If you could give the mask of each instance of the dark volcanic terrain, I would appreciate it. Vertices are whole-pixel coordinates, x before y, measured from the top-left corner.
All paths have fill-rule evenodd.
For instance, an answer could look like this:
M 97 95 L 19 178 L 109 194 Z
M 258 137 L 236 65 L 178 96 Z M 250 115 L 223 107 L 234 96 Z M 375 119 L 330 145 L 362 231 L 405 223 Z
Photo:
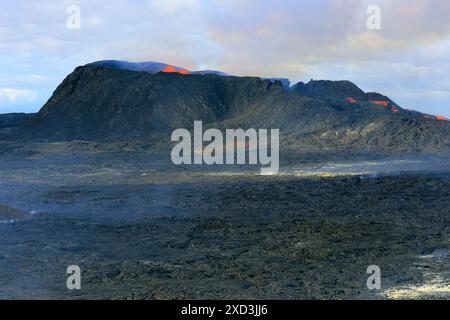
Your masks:
M 13 208 L 8 207 L 0 204 L 0 223 L 8 223 L 12 222 L 26 218 L 28 214 L 20 210 Z
M 109 61 L 79 67 L 65 79 L 39 113 L 0 115 L 0 299 L 299 299 L 450 299 L 450 122 L 443 118 L 406 110 L 382 94 L 364 92 L 349 81 L 312 81 L 287 88 L 285 80 L 227 76 L 215 71 L 194 72 L 162 64 L 132 64 Z M 259 169 L 251 166 L 174 166 L 170 159 L 170 133 L 177 128 L 191 128 L 195 120 L 202 120 L 206 128 L 281 128 L 281 173 L 270 177 L 258 176 Z M 82 271 L 82 290 L 69 292 L 66 287 L 66 268 L 78 264 Z M 381 266 L 382 290 L 370 291 L 366 286 L 369 265 Z
M 134 155 L 90 156 L 77 154 L 24 161 L 0 161 L 0 201 L 34 214 L 30 219 L 0 225 L 0 298 L 165 299 L 251 299 L 356 299 L 417 298 L 430 299 L 450 297 L 450 214 L 450 172 L 364 175 L 305 174 L 316 167 L 305 167 L 301 175 L 293 173 L 272 177 L 262 177 L 250 172 L 236 171 L 226 172 L 195 170 L 191 172 L 168 166 L 156 158 L 138 157 Z M 82 290 L 74 292 L 65 289 L 66 267 L 75 264 L 82 268 Z M 382 290 L 372 292 L 366 288 L 367 267 L 374 264 L 382 269 Z M 404 167 L 428 163 L 417 159 L 403 162 Z M 366 166 L 373 169 L 379 161 L 373 160 Z M 321 166 L 323 171 L 331 172 L 329 164 Z M 391 161 L 383 166 L 380 171 L 389 170 Z M 346 163 L 347 172 L 351 172 L 352 163 Z M 345 163 L 336 163 L 335 167 L 342 167 Z

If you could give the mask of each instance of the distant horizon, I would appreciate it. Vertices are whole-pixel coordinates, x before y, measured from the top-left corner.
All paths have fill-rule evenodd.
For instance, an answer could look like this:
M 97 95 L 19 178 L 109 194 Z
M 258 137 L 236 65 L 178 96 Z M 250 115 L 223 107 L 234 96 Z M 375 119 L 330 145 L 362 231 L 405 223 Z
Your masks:
M 313 79 L 351 81 L 366 92 L 379 92 L 389 97 L 402 107 L 428 114 L 450 117 L 450 19 L 450 2 L 443 0 L 420 0 L 412 2 L 405 0 L 318 0 L 309 2 L 265 0 L 261 1 L 149 0 L 120 0 L 108 5 L 99 0 L 54 1 L 44 0 L 37 6 L 29 0 L 1 5 L 0 14 L 0 114 L 16 112 L 36 113 L 51 96 L 56 88 L 76 67 L 101 60 L 113 60 L 137 62 L 156 61 L 192 70 L 218 70 L 237 76 L 255 76 L 265 78 L 289 78 L 292 84 Z M 372 5 L 380 10 L 380 27 L 374 29 L 368 28 Z

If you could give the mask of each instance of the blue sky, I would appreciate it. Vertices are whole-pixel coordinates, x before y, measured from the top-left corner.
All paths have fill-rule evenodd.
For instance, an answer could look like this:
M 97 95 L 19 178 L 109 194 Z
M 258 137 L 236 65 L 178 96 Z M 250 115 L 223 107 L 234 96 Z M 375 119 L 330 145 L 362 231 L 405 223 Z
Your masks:
M 450 0 L 310 0 L 306 1 L 292 0 L 74 0 L 22 0 L 12 1 L 0 0 L 0 113 L 13 112 L 34 112 L 40 109 L 60 82 L 76 67 L 96 60 L 109 59 L 136 61 L 159 61 L 184 67 L 191 70 L 206 69 L 217 69 L 236 75 L 251 75 L 267 77 L 288 77 L 293 82 L 315 79 L 351 80 L 367 91 L 376 91 L 386 94 L 403 107 L 450 117 Z M 366 10 L 369 5 L 378 5 L 381 9 L 381 30 L 368 30 L 366 23 L 368 16 Z M 66 10 L 69 5 L 78 5 L 81 10 L 81 30 L 71 30 L 66 27 L 68 16 Z

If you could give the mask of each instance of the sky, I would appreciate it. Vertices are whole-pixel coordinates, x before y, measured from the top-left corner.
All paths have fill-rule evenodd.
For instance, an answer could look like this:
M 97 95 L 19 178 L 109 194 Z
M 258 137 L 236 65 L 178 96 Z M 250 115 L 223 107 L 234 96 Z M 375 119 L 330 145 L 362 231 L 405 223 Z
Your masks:
M 366 91 L 376 91 L 387 95 L 402 107 L 437 115 L 450 116 L 450 1 L 446 0 L 201 0 L 39 0 L 0 0 L 0 113 L 38 111 L 49 98 L 60 82 L 78 66 L 99 60 L 156 61 L 180 66 L 191 70 L 214 69 L 241 76 L 281 77 L 290 79 L 292 83 L 313 79 L 350 80 Z M 380 28 L 369 28 L 367 22 L 375 18 Z M 367 9 L 373 6 L 379 7 L 379 17 Z M 73 10 L 79 8 L 79 17 Z

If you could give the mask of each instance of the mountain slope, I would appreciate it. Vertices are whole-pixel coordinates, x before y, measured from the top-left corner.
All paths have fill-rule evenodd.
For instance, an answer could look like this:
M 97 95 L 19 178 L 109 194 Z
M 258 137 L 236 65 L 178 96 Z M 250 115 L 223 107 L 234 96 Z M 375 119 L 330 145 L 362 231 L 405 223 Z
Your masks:
M 450 122 L 438 120 L 419 113 L 404 110 L 387 97 L 377 93 L 366 93 L 349 81 L 312 81 L 308 84 L 300 83 L 287 90 L 282 81 L 265 80 L 260 78 L 221 76 L 213 74 L 187 74 L 159 72 L 154 74 L 92 64 L 78 68 L 64 80 L 38 114 L 31 117 L 21 129 L 22 137 L 49 140 L 110 140 L 145 139 L 149 137 L 161 137 L 169 142 L 172 130 L 179 128 L 192 128 L 194 120 L 202 120 L 206 126 L 221 128 L 281 128 L 282 146 L 287 150 L 295 150 L 299 148 L 314 148 L 323 149 L 344 148 L 363 150 L 398 152 L 402 151 L 433 151 L 448 150 L 450 143 Z
M 32 114 L 18 113 L 11 113 L 7 114 L 0 114 L 0 129 L 4 129 L 17 127 L 21 125 L 24 121 L 32 116 Z

